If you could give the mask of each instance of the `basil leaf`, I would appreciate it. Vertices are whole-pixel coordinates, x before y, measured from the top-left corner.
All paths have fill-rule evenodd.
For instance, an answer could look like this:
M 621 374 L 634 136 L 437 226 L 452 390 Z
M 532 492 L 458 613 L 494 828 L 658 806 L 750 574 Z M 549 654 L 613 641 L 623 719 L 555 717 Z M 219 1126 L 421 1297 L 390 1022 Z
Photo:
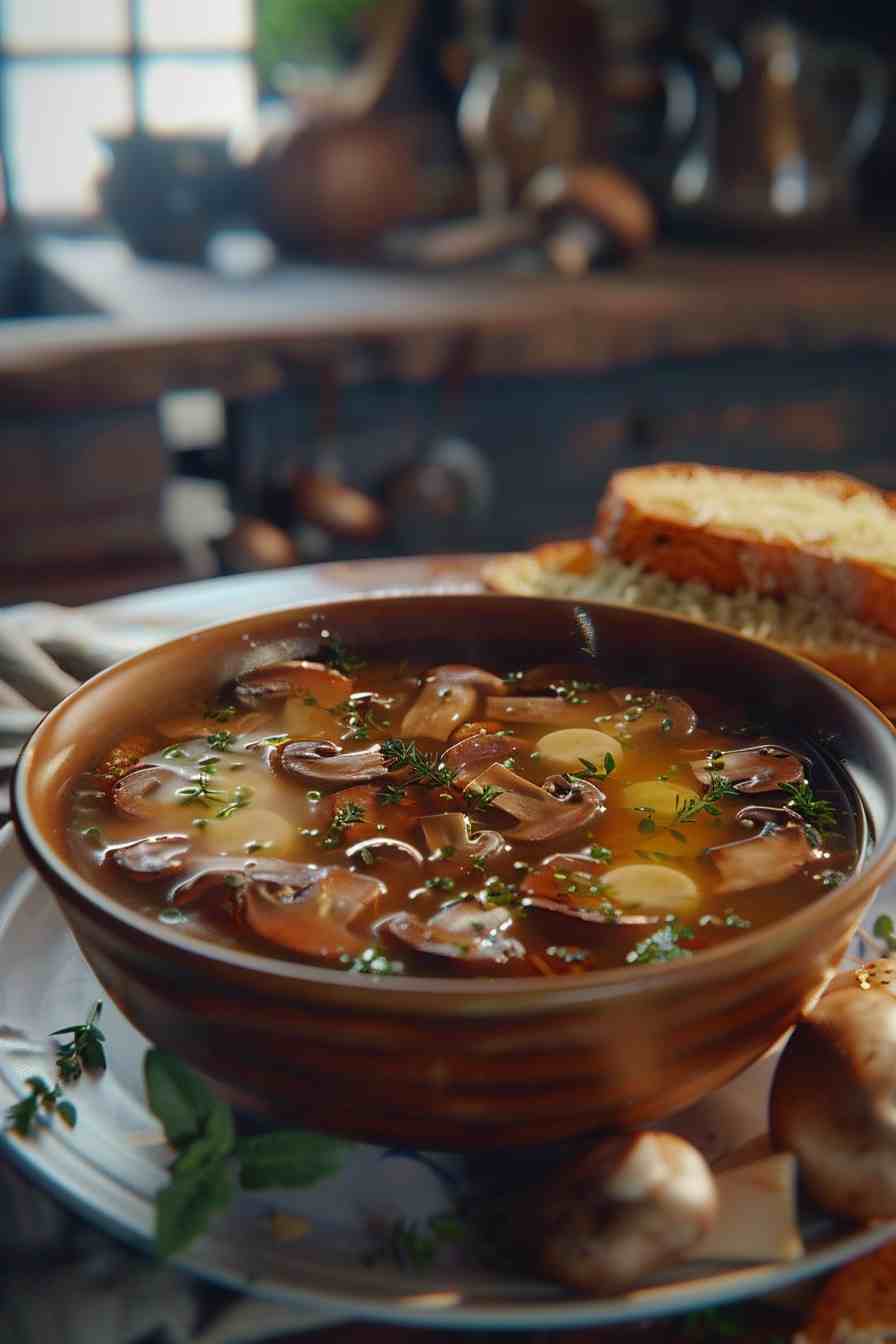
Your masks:
M 226 1104 L 218 1102 L 207 1122 L 204 1134 L 190 1142 L 181 1152 L 173 1168 L 176 1175 L 196 1169 L 203 1165 L 219 1161 L 231 1155 L 234 1147 L 235 1135 L 232 1111 Z
M 213 1114 L 223 1104 L 217 1100 L 201 1079 L 177 1058 L 157 1049 L 150 1049 L 145 1056 L 144 1071 L 147 1096 L 150 1108 L 162 1124 L 167 1140 L 176 1148 L 182 1147 L 203 1134 Z
M 339 1168 L 349 1145 L 323 1135 L 302 1131 L 281 1131 L 237 1140 L 236 1154 L 241 1166 L 240 1183 L 245 1189 L 258 1189 L 307 1186 L 335 1173 Z
M 66 1125 L 70 1128 L 76 1127 L 77 1119 L 77 1114 L 76 1109 L 73 1104 L 67 1101 L 59 1101 L 55 1108 L 57 1113 Z
M 160 1191 L 156 1199 L 155 1245 L 159 1256 L 168 1257 L 183 1249 L 207 1230 L 212 1215 L 216 1210 L 226 1207 L 232 1198 L 233 1185 L 226 1161 L 222 1159 L 182 1172 L 175 1172 L 169 1185 Z

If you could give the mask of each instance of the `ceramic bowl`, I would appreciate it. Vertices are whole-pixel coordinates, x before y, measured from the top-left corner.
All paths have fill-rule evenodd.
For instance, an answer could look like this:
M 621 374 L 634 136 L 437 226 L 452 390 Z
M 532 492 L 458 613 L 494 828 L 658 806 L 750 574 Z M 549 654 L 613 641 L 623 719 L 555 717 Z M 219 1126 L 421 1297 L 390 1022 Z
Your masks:
M 237 1103 L 278 1119 L 370 1140 L 433 1148 L 482 1149 L 537 1143 L 659 1120 L 725 1083 L 773 1044 L 827 981 L 869 900 L 896 863 L 896 732 L 887 720 L 847 686 L 812 664 L 720 629 L 646 611 L 516 597 L 439 595 L 358 599 L 257 616 L 182 637 L 119 664 L 87 682 L 43 720 L 22 755 L 13 788 L 15 822 L 26 851 L 58 899 L 72 932 L 109 996 L 144 1035 L 209 1075 Z M 125 907 L 97 890 L 71 863 L 64 841 L 68 784 L 133 727 L 135 704 L 142 719 L 161 717 L 188 694 L 212 695 L 222 683 L 256 662 L 316 651 L 322 621 L 351 647 L 398 655 L 426 648 L 436 659 L 509 666 L 568 659 L 584 647 L 593 651 L 589 677 L 625 683 L 715 690 L 761 717 L 781 737 L 815 741 L 854 790 L 872 838 L 858 874 L 796 913 L 687 960 L 551 979 L 486 980 L 353 976 L 204 943 Z

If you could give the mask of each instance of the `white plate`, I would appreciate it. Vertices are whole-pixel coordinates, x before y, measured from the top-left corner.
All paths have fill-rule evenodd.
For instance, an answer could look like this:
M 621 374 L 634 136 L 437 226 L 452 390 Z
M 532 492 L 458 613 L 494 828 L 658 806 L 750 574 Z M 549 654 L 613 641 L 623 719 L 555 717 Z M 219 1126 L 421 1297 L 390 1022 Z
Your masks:
M 400 1269 L 386 1259 L 371 1266 L 365 1263 L 382 1239 L 375 1229 L 396 1219 L 421 1220 L 450 1208 L 450 1186 L 463 1177 L 460 1159 L 392 1154 L 372 1146 L 356 1145 L 339 1174 L 312 1189 L 268 1196 L 243 1194 L 181 1263 L 195 1273 L 251 1294 L 293 1304 L 311 1325 L 347 1316 L 435 1326 L 543 1328 L 616 1323 L 706 1307 L 784 1287 L 873 1249 L 896 1236 L 896 1223 L 847 1232 L 822 1222 L 803 1228 L 810 1251 L 797 1262 L 732 1269 L 696 1267 L 635 1292 L 607 1300 L 572 1298 L 551 1285 L 483 1271 L 460 1250 L 448 1248 L 427 1271 Z M 78 1108 L 78 1126 L 71 1132 L 57 1122 L 43 1126 L 35 1140 L 4 1135 L 5 1148 L 27 1171 L 86 1217 L 125 1239 L 146 1247 L 153 1231 L 153 1201 L 172 1156 L 144 1102 L 141 1067 L 146 1042 L 107 1001 L 102 1024 L 108 1038 L 109 1069 L 99 1080 L 84 1078 L 69 1091 Z M 47 1033 L 81 1017 L 102 991 L 81 955 L 49 892 L 25 864 L 8 829 L 0 835 L 0 1110 L 23 1096 L 28 1074 L 54 1075 Z M 772 1059 L 768 1057 L 721 1091 L 679 1116 L 671 1127 L 697 1141 L 712 1161 L 763 1132 Z M 270 1215 L 275 1208 L 306 1219 L 310 1229 L 300 1241 L 277 1242 L 272 1235 Z

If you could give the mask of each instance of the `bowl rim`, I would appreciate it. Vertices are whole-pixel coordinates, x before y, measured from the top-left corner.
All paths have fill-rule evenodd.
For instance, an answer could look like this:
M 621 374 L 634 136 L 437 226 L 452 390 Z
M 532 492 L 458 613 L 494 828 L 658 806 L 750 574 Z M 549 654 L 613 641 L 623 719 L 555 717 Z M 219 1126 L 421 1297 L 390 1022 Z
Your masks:
M 689 983 L 721 977 L 728 963 L 783 931 L 790 935 L 814 923 L 825 908 L 837 904 L 860 885 L 867 888 L 867 898 L 896 868 L 896 835 L 883 851 L 874 843 L 867 862 L 842 883 L 789 914 L 682 961 L 635 964 L 565 976 L 451 978 L 437 975 L 347 976 L 345 971 L 285 960 L 205 941 L 143 915 L 104 893 L 54 850 L 42 834 L 27 799 L 27 778 L 44 734 L 67 714 L 69 706 L 104 682 L 127 674 L 128 670 L 160 653 L 209 635 L 243 634 L 254 621 L 337 615 L 339 610 L 372 601 L 398 607 L 414 599 L 432 604 L 444 599 L 525 606 L 533 604 L 598 613 L 628 610 L 674 626 L 707 629 L 735 642 L 762 649 L 763 653 L 803 668 L 808 675 L 841 688 L 883 727 L 896 746 L 896 726 L 871 702 L 842 679 L 803 656 L 712 622 L 698 621 L 656 609 L 573 599 L 491 593 L 462 593 L 417 590 L 342 596 L 263 610 L 223 622 L 216 621 L 161 642 L 117 662 L 90 677 L 49 711 L 33 730 L 18 759 L 9 792 L 14 827 L 34 861 L 107 916 L 155 942 L 214 963 L 287 981 L 350 991 L 350 996 L 382 1002 L 435 993 L 467 1003 L 486 999 L 530 1001 L 534 995 L 559 1005 L 593 997 L 598 988 L 609 998 L 644 983 L 687 973 Z M 861 799 L 857 783 L 851 783 Z

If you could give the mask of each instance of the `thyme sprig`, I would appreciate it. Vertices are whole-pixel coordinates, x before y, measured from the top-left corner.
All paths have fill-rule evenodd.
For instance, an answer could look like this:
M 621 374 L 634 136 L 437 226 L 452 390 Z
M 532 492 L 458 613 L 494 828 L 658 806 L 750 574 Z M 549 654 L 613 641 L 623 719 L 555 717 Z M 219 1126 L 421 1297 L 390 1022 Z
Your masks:
M 97 1024 L 102 1010 L 102 1001 L 97 1001 L 90 1010 L 84 1023 L 71 1026 L 52 1032 L 53 1037 L 71 1035 L 72 1039 L 68 1043 L 58 1045 L 56 1063 L 60 1079 L 65 1083 L 76 1082 L 85 1070 L 89 1072 L 101 1071 L 107 1066 L 104 1047 L 105 1037 Z
M 788 797 L 788 807 L 797 812 L 809 826 L 823 834 L 837 831 L 837 817 L 834 809 L 828 801 L 817 797 L 807 781 L 794 784 L 782 784 L 782 790 Z
M 25 1080 L 30 1094 L 9 1107 L 5 1114 L 5 1126 L 22 1137 L 32 1137 L 41 1111 L 49 1115 L 56 1113 L 70 1129 L 77 1123 L 77 1112 L 71 1102 L 63 1099 L 63 1092 L 58 1084 L 52 1088 L 43 1077 L 33 1075 Z
M 438 787 L 445 788 L 449 787 L 455 782 L 456 772 L 438 760 L 437 756 L 422 752 L 414 742 L 400 739 L 387 739 L 381 745 L 381 752 L 390 770 L 410 769 L 414 777 L 413 782 L 432 788 Z

